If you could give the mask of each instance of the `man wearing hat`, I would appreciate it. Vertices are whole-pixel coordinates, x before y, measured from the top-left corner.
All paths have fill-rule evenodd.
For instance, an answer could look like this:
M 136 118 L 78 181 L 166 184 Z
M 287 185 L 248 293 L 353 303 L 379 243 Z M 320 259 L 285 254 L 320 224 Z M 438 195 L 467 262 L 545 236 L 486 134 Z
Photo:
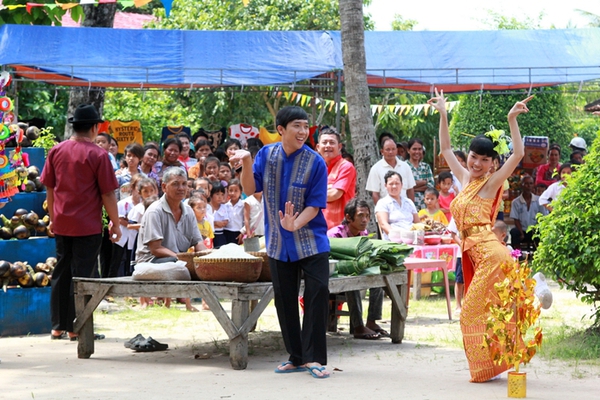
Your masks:
M 569 145 L 574 152 L 577 151 L 581 152 L 584 156 L 586 155 L 587 151 L 587 147 L 586 143 L 584 139 L 580 137 L 574 137 L 571 141 Z
M 48 209 L 51 221 L 47 229 L 55 235 L 57 263 L 52 276 L 51 309 L 52 332 L 51 339 L 59 339 L 66 338 L 66 332 L 71 340 L 77 340 L 77 334 L 73 332 L 73 322 L 75 318 L 75 310 L 72 277 L 91 277 L 99 252 L 103 228 L 102 207 L 104 206 L 112 223 L 110 230 L 111 241 L 118 241 L 121 235 L 115 191 L 119 186 L 106 151 L 95 145 L 95 139 L 99 130 L 99 124 L 103 122 L 94 106 L 85 104 L 77 107 L 73 116 L 67 120 L 72 124 L 74 133 L 69 140 L 65 140 L 51 149 L 44 167 L 41 179 L 47 189 L 47 197 Z M 96 339 L 102 339 L 104 335 L 96 335 Z

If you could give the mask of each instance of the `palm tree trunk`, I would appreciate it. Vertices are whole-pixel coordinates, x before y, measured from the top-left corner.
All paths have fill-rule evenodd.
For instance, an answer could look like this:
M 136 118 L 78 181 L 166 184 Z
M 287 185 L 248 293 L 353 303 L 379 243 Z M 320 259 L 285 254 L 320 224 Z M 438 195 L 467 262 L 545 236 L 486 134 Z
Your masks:
M 83 5 L 84 15 L 84 19 L 82 23 L 82 27 L 95 27 L 112 28 L 114 23 L 114 18 L 116 10 L 116 3 L 104 3 L 96 5 Z M 83 88 L 75 87 L 70 90 L 69 102 L 67 111 L 67 115 L 72 115 L 79 104 L 93 104 L 102 116 L 105 94 L 105 89 L 100 87 L 93 87 Z M 64 139 L 68 139 L 72 134 L 72 125 L 68 124 L 65 127 Z
M 339 0 L 341 27 L 342 51 L 343 56 L 345 91 L 348 108 L 348 114 L 352 145 L 354 150 L 354 157 L 357 174 L 357 198 L 367 200 L 373 209 L 371 196 L 366 192 L 366 182 L 370 168 L 378 159 L 376 138 L 371 111 L 369 91 L 366 72 L 366 58 L 364 44 L 364 33 L 363 4 L 362 0 Z M 370 230 L 375 228 L 373 221 Z

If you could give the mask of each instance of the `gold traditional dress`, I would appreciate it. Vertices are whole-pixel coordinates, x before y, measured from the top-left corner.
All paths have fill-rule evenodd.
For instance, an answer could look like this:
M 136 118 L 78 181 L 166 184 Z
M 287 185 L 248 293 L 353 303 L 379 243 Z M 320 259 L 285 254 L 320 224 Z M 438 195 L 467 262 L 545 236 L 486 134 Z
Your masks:
M 463 302 L 460 320 L 464 346 L 471 374 L 471 382 L 484 382 L 489 380 L 507 369 L 506 365 L 494 365 L 489 349 L 482 346 L 486 329 L 486 321 L 489 314 L 486 310 L 486 303 L 493 297 L 499 297 L 492 286 L 505 278 L 501 268 L 502 263 L 512 261 L 507 249 L 496 237 L 491 230 L 495 221 L 502 193 L 501 187 L 494 199 L 482 199 L 478 194 L 489 178 L 484 176 L 470 182 L 451 203 L 450 209 L 462 239 L 462 261 L 465 286 L 465 296 Z

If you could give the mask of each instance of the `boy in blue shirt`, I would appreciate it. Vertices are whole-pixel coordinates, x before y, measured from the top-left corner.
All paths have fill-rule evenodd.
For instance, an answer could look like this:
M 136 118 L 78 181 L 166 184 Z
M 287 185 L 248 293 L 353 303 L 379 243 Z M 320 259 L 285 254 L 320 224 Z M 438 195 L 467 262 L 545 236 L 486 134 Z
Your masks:
M 247 196 L 262 191 L 264 200 L 266 246 L 269 257 L 277 313 L 286 349 L 290 355 L 289 360 L 275 368 L 276 373 L 309 371 L 313 377 L 320 379 L 330 377 L 324 366 L 327 362 L 326 337 L 329 293 L 328 288 L 329 271 L 328 267 L 329 243 L 327 236 L 327 224 L 321 210 L 327 206 L 327 168 L 321 156 L 304 144 L 309 135 L 308 116 L 301 107 L 283 107 L 278 113 L 276 119 L 277 130 L 281 136 L 281 142 L 263 147 L 257 154 L 253 165 L 250 153 L 244 150 L 237 150 L 230 162 L 242 160 L 243 164 L 241 176 L 242 185 Z M 298 298 L 300 278 L 303 271 L 305 280 L 304 303 L 304 319 L 301 327 L 298 307 Z

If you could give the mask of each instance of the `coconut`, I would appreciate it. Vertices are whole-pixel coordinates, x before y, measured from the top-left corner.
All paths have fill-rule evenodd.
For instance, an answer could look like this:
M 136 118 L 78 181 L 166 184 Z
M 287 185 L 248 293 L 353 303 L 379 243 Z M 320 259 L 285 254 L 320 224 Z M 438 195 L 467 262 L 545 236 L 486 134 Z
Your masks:
M 3 227 L 1 228 L 0 229 L 0 238 L 4 240 L 8 240 L 12 238 L 13 234 L 12 230 L 8 227 Z
M 37 177 L 33 182 L 34 182 L 36 189 L 37 192 L 41 192 L 45 190 L 45 187 L 42 182 L 40 178 L 41 177 Z
M 38 221 L 35 227 L 36 232 L 39 233 L 43 234 L 46 233 L 47 228 L 47 224 L 42 220 L 38 220 Z
M 26 129 L 26 137 L 33 141 L 34 140 L 38 139 L 39 135 L 39 128 L 34 126 L 31 126 Z
M 0 263 L 0 279 L 3 278 L 7 278 L 11 275 L 11 271 L 12 265 L 11 263 L 7 261 L 1 260 Z
M 38 287 L 44 287 L 49 285 L 50 281 L 47 274 L 44 272 L 36 272 L 34 276 L 33 277 L 35 284 Z
M 50 271 L 50 267 L 47 264 L 43 263 L 39 262 L 41 263 L 37 263 L 34 269 L 35 272 L 44 272 L 48 273 Z
M 29 166 L 27 170 L 28 172 L 28 176 L 27 176 L 29 180 L 34 180 L 38 177 L 40 176 L 40 171 L 38 167 L 33 165 L 31 166 Z
M 56 266 L 57 260 L 55 257 L 48 257 L 45 263 L 47 265 L 52 268 L 54 268 Z
M 38 215 L 35 212 L 31 211 L 21 217 L 26 226 L 31 227 L 29 228 L 34 228 L 37 226 L 39 219 Z
M 28 270 L 26 264 L 22 262 L 18 261 L 18 262 L 13 263 L 11 267 L 11 277 L 18 279 L 19 278 L 26 274 Z
M 34 181 L 28 180 L 25 185 L 25 192 L 30 193 L 36 191 L 36 186 Z
M 13 216 L 20 217 L 21 217 L 29 212 L 28 210 L 23 208 L 20 208 L 16 210 L 15 211 L 13 215 Z
M 18 278 L 19 285 L 24 288 L 26 288 L 33 287 L 35 282 L 33 276 L 29 273 L 25 273 L 22 277 Z
M 28 239 L 30 237 L 30 233 L 28 228 L 26 226 L 22 225 L 14 229 L 13 232 L 14 237 L 20 240 Z

